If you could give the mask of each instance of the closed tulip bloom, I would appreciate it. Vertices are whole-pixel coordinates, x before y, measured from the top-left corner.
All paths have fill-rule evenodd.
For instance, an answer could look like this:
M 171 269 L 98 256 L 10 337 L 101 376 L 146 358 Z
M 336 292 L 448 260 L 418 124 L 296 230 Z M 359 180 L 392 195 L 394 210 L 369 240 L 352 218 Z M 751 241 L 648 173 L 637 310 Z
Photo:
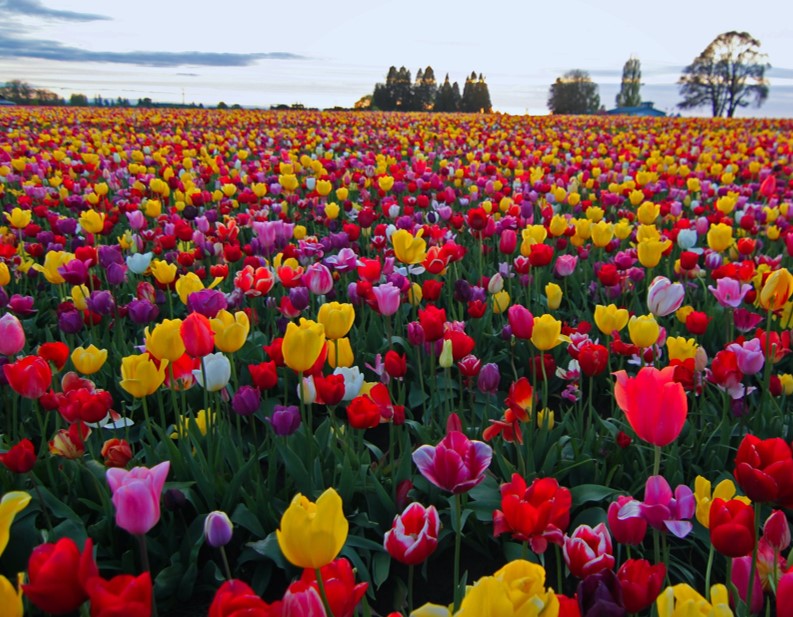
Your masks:
M 345 337 L 332 341 L 327 344 L 327 349 L 328 353 L 327 358 L 328 365 L 333 369 L 341 367 L 347 368 L 352 367 L 354 360 L 354 356 L 349 337 Z
M 4 576 L 0 575 L 0 604 L 4 609 L 4 613 L 5 617 L 23 617 L 24 609 L 22 598 L 22 592 L 21 585 L 18 589 Z
M 623 308 L 618 309 L 613 303 L 607 306 L 596 305 L 594 313 L 594 321 L 599 330 L 606 336 L 611 336 L 615 331 L 619 332 L 627 325 L 629 318 L 628 310 Z
M 722 252 L 728 248 L 733 242 L 733 229 L 731 226 L 721 223 L 710 226 L 706 236 L 708 245 L 713 251 Z
M 8 267 L 4 262 L 0 262 L 0 288 L 4 287 L 10 283 L 11 277 L 10 271 Z
M 108 352 L 106 349 L 98 349 L 92 344 L 85 348 L 81 347 L 75 348 L 71 355 L 71 359 L 77 371 L 84 375 L 90 375 L 99 371 L 107 360 Z
M 229 359 L 222 353 L 219 352 L 206 355 L 202 359 L 202 368 L 192 370 L 193 376 L 198 384 L 210 392 L 216 392 L 222 390 L 228 383 L 231 377 L 231 367 Z
M 157 365 L 148 353 L 137 355 L 131 355 L 122 359 L 121 370 L 121 379 L 119 386 L 134 397 L 139 398 L 153 394 L 164 382 L 166 374 L 167 360 L 163 360 Z
M 317 321 L 324 326 L 326 337 L 333 340 L 347 336 L 355 320 L 355 311 L 353 305 L 348 303 L 330 302 L 322 305 L 319 310 L 317 317 Z
M 611 570 L 604 570 L 587 576 L 579 583 L 576 591 L 579 613 L 585 617 L 624 617 L 628 614 L 625 608 L 621 582 Z
M 764 503 L 776 503 L 785 508 L 793 507 L 793 457 L 790 446 L 782 438 L 773 438 L 762 440 L 748 433 L 739 446 L 736 456 L 733 474 L 739 486 L 752 501 Z
M 399 229 L 392 234 L 391 240 L 396 258 L 401 262 L 408 265 L 422 263 L 426 256 L 426 242 L 422 237 L 424 232 L 424 228 L 420 228 L 414 237 L 410 232 L 404 229 Z
M 741 501 L 734 499 L 727 501 L 717 498 L 712 501 L 709 517 L 710 540 L 714 548 L 725 556 L 735 558 L 747 555 L 754 549 L 755 541 L 755 520 L 753 507 Z
M 214 338 L 215 346 L 221 351 L 227 353 L 233 353 L 240 350 L 247 339 L 250 329 L 250 322 L 247 314 L 242 311 L 238 311 L 233 314 L 224 309 L 218 312 L 215 318 L 210 319 L 210 325 L 215 336 Z
M 384 547 L 392 558 L 406 565 L 416 565 L 422 563 L 437 549 L 440 521 L 438 513 L 434 506 L 424 507 L 418 503 L 413 503 L 406 507 L 402 514 L 395 517 L 391 529 L 384 535 Z
M 176 264 L 172 264 L 161 260 L 153 260 L 150 265 L 151 273 L 160 285 L 170 285 L 176 279 L 177 268 Z
M 647 296 L 647 305 L 651 313 L 657 317 L 663 317 L 675 312 L 682 306 L 685 295 L 685 290 L 682 284 L 678 283 L 673 283 L 667 278 L 662 276 L 658 276 L 649 284 Z
M 301 278 L 302 283 L 309 291 L 315 295 L 326 295 L 333 287 L 333 276 L 329 269 L 324 265 L 320 263 L 314 263 L 307 267 Z
M 656 446 L 665 446 L 677 438 L 686 420 L 688 409 L 688 402 L 682 385 L 674 381 L 674 366 L 660 370 L 650 367 L 642 367 L 636 377 L 631 378 L 623 371 L 614 372 L 616 380 L 614 393 L 617 404 L 625 413 L 629 423 L 638 437 Z
M 613 568 L 615 561 L 612 552 L 612 543 L 610 534 L 605 524 L 601 523 L 593 528 L 586 525 L 579 525 L 570 536 L 565 536 L 563 550 L 564 559 L 572 575 L 579 579 L 601 571 Z
M 776 600 L 776 613 L 777 617 L 793 617 L 793 569 L 790 569 L 781 576 L 777 585 Z
M 186 351 L 184 343 L 181 334 L 182 319 L 166 319 L 154 327 L 150 332 L 148 327 L 144 330 L 146 346 L 146 349 L 151 355 L 159 360 L 165 360 L 173 362 L 179 359 Z
M 573 255 L 569 255 L 568 254 L 557 256 L 554 267 L 554 273 L 560 277 L 567 277 L 573 274 L 578 264 L 578 257 Z
M 282 346 L 282 351 L 285 365 L 296 372 L 306 372 L 311 368 L 320 356 L 326 343 L 326 338 L 323 325 L 301 317 L 299 326 L 293 322 L 288 323 Z
M 531 312 L 525 307 L 518 304 L 514 304 L 507 310 L 507 315 L 512 335 L 518 338 L 526 340 L 530 339 L 532 334 L 534 322 L 534 318 Z
M 233 534 L 233 525 L 225 512 L 219 511 L 213 511 L 207 515 L 204 525 L 204 536 L 208 544 L 214 548 L 224 546 L 230 542 Z
M 129 471 L 121 468 L 112 468 L 107 470 L 106 474 L 107 480 L 112 492 L 112 501 L 116 511 L 116 525 L 134 535 L 143 535 L 152 529 L 160 519 L 160 500 L 165 481 L 170 470 L 170 461 L 165 461 L 149 469 L 145 467 L 136 467 Z
M 335 489 L 329 488 L 314 503 L 299 493 L 293 499 L 281 518 L 280 526 L 276 533 L 277 541 L 282 552 L 289 562 L 300 568 L 321 568 L 334 560 L 346 542 L 349 526 L 343 512 L 341 499 Z
M 637 250 L 638 259 L 642 265 L 647 268 L 653 268 L 659 264 L 663 252 L 667 250 L 671 245 L 671 241 L 667 239 L 662 241 L 654 239 L 647 239 L 638 243 Z
M 196 313 L 190 313 L 180 325 L 180 334 L 187 354 L 195 358 L 201 358 L 213 352 L 215 346 L 214 335 L 209 319 L 203 315 Z
M 554 348 L 566 339 L 561 333 L 562 322 L 556 319 L 550 314 L 545 314 L 539 317 L 535 317 L 530 341 L 539 351 L 547 351 Z
M 10 448 L 4 453 L 0 453 L 0 463 L 10 471 L 14 473 L 20 474 L 29 472 L 34 467 L 37 460 L 37 456 L 35 448 L 32 442 L 28 439 L 24 438 Z M 2 544 L 0 541 L 0 555 L 2 552 Z
M 150 617 L 152 613 L 153 589 L 150 573 L 146 572 L 136 577 L 124 574 L 116 576 L 109 580 L 96 576 L 87 580 L 85 587 L 89 598 L 92 617 L 116 617 L 120 615 L 127 617 Z
M 791 531 L 784 511 L 780 510 L 774 510 L 764 523 L 763 530 L 763 539 L 775 550 L 781 552 L 788 548 L 791 542 Z
M 12 356 L 18 353 L 24 348 L 26 341 L 25 333 L 22 324 L 16 316 L 10 313 L 7 313 L 0 318 L 0 355 Z
M 783 268 L 773 272 L 766 280 L 761 290 L 757 300 L 759 305 L 766 310 L 775 311 L 781 309 L 793 295 L 793 277 L 787 269 Z
M 642 543 L 646 534 L 647 526 L 647 522 L 639 513 L 635 516 L 620 518 L 619 513 L 620 509 L 626 504 L 634 500 L 630 497 L 622 495 L 615 501 L 610 504 L 607 513 L 607 518 L 608 526 L 614 539 L 621 544 L 638 545 Z
M 548 283 L 545 287 L 545 291 L 548 308 L 551 310 L 555 310 L 559 308 L 563 295 L 561 287 L 554 283 Z
M 617 575 L 621 588 L 625 609 L 630 613 L 639 613 L 650 608 L 660 594 L 666 574 L 666 566 L 662 563 L 652 565 L 646 560 L 629 559 L 619 568 Z
M 630 338 L 633 343 L 639 347 L 646 348 L 652 346 L 657 340 L 660 334 L 660 329 L 655 319 L 652 315 L 643 315 L 639 316 L 632 316 L 629 321 L 628 325 Z
M 12 363 L 3 365 L 2 368 L 9 386 L 19 395 L 26 398 L 37 399 L 44 395 L 50 387 L 52 380 L 52 369 L 47 361 L 39 356 L 27 356 Z

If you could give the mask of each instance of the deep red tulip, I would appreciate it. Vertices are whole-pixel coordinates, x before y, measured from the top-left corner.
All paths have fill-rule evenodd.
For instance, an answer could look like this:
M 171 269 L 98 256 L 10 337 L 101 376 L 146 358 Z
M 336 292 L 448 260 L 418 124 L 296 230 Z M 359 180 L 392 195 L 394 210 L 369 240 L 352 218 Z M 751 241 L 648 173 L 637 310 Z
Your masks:
M 361 395 L 354 398 L 350 402 L 347 408 L 347 413 L 348 421 L 351 427 L 362 430 L 375 427 L 379 425 L 381 421 L 381 416 L 379 407 L 370 397 Z
M 20 441 L 4 453 L 0 453 L 0 462 L 8 469 L 14 473 L 20 474 L 29 472 L 35 465 L 37 457 L 34 445 L 29 439 L 25 438 Z
M 368 584 L 364 582 L 355 584 L 355 574 L 349 561 L 344 558 L 339 558 L 319 570 L 322 578 L 330 609 L 334 617 L 352 617 L 358 604 L 367 590 Z M 310 585 L 318 590 L 315 570 L 306 568 L 299 581 Z
M 748 433 L 743 439 L 736 454 L 734 474 L 737 482 L 744 492 L 752 501 L 776 503 L 787 508 L 793 507 L 793 454 L 789 445 L 781 438 L 762 439 Z
M 389 376 L 396 379 L 401 379 L 406 375 L 407 369 L 407 360 L 405 354 L 398 354 L 395 350 L 390 350 L 386 352 L 384 359 L 384 367 Z
M 180 326 L 180 334 L 187 354 L 195 358 L 202 358 L 214 351 L 214 333 L 212 329 L 208 318 L 200 313 L 192 312 L 182 322 Z
M 776 602 L 776 613 L 777 617 L 793 617 L 793 568 L 790 568 L 780 579 L 777 587 Z
M 64 538 L 55 543 L 48 543 L 37 546 L 31 554 L 28 564 L 28 584 L 22 586 L 24 594 L 32 604 L 43 611 L 57 615 L 62 615 L 76 610 L 88 597 L 85 587 L 87 580 L 99 574 L 93 558 L 93 544 L 89 538 L 81 554 L 73 539 Z
M 38 347 L 37 354 L 54 365 L 57 371 L 59 371 L 63 369 L 69 357 L 69 348 L 65 343 L 59 342 L 48 342 L 42 344 Z
M 9 384 L 14 391 L 25 398 L 38 399 L 49 390 L 52 379 L 52 373 L 49 363 L 43 358 L 39 356 L 27 356 L 13 363 L 3 365 L 5 376 Z
M 391 529 L 384 535 L 384 546 L 392 558 L 406 565 L 416 565 L 424 562 L 437 548 L 440 525 L 440 520 L 437 511 L 433 505 L 425 509 L 420 503 L 412 503 L 399 515 L 395 517 Z
M 579 350 L 578 359 L 579 365 L 583 374 L 588 377 L 592 377 L 603 373 L 608 367 L 608 350 L 605 346 L 598 344 L 591 343 L 585 345 Z
M 526 308 L 519 304 L 513 304 L 507 311 L 507 315 L 512 335 L 517 338 L 526 340 L 530 339 L 533 331 L 534 318 L 531 312 Z
M 621 585 L 625 609 L 630 613 L 639 613 L 649 608 L 659 595 L 662 588 L 666 574 L 666 566 L 662 563 L 652 565 L 646 560 L 628 559 L 618 570 L 617 577 Z
M 497 510 L 493 512 L 494 537 L 505 533 L 511 533 L 513 538 L 520 542 L 530 542 L 532 551 L 539 554 L 545 551 L 549 542 L 559 545 L 563 545 L 563 534 L 569 524 L 572 499 L 569 489 L 560 486 L 555 478 L 536 478 L 528 488 L 525 481 L 518 473 L 512 475 L 512 481 L 500 486 L 502 510 Z
M 269 617 L 272 613 L 269 605 L 256 595 L 254 591 L 245 583 L 239 580 L 234 579 L 225 582 L 216 592 L 209 610 L 208 617 Z
M 444 325 L 446 321 L 446 313 L 445 309 L 440 309 L 430 304 L 426 309 L 419 309 L 418 313 L 420 325 L 423 329 L 426 341 L 433 342 L 443 337 Z
M 570 536 L 565 536 L 564 541 L 563 553 L 565 561 L 571 574 L 577 578 L 583 578 L 601 571 L 613 568 L 615 561 L 612 552 L 612 543 L 609 532 L 603 522 L 593 528 L 586 525 L 579 525 Z
M 345 391 L 345 384 L 343 375 L 333 375 L 323 376 L 319 375 L 314 377 L 314 382 L 318 399 L 318 401 L 328 406 L 333 406 L 337 405 L 342 401 Z
M 753 506 L 746 504 L 739 500 L 733 499 L 726 501 L 716 497 L 710 506 L 709 523 L 710 539 L 714 548 L 725 556 L 735 558 L 747 555 L 754 549 L 755 541 L 755 523 Z
M 646 534 L 647 528 L 647 522 L 642 516 L 636 516 L 620 519 L 618 515 L 620 509 L 627 503 L 633 501 L 632 497 L 622 495 L 618 497 L 616 501 L 612 502 L 609 506 L 607 514 L 607 520 L 609 528 L 615 540 L 621 544 L 638 545 L 642 543 Z
M 269 361 L 253 365 L 249 365 L 248 369 L 251 375 L 254 386 L 261 390 L 268 390 L 275 387 L 278 383 L 277 366 L 275 361 Z
M 149 573 L 145 572 L 137 577 L 130 575 L 118 575 L 107 581 L 99 576 L 88 579 L 86 587 L 91 607 L 91 617 L 150 617 L 152 613 L 152 581 Z

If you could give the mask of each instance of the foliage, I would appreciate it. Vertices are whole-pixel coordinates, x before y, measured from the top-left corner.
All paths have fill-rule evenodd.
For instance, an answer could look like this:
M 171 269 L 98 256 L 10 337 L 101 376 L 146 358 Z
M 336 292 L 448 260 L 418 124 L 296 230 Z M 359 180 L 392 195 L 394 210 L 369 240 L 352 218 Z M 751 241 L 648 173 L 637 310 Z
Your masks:
M 411 84 L 411 72 L 403 66 L 398 69 L 392 65 L 388 72 L 385 83 L 376 84 L 371 100 L 371 108 L 383 111 L 424 111 L 447 112 L 463 111 L 471 113 L 491 113 L 492 106 L 488 87 L 482 75 L 473 72 L 467 77 L 462 95 L 457 82 L 450 83 L 448 73 L 441 87 L 437 86 L 434 71 L 430 66 L 417 72 L 415 82 Z
M 600 109 L 600 99 L 597 85 L 591 81 L 589 74 L 585 71 L 576 69 L 567 72 L 551 85 L 548 98 L 548 107 L 553 114 L 594 114 Z
M 766 56 L 760 52 L 760 42 L 745 32 L 730 31 L 719 35 L 685 68 L 678 82 L 683 100 L 678 106 L 683 109 L 689 109 L 710 106 L 713 117 L 725 116 L 732 117 L 739 108 L 751 105 L 760 107 L 768 96 L 770 87 L 764 73 L 769 66 L 766 61 Z
M 642 101 L 640 91 L 641 85 L 641 70 L 639 58 L 631 57 L 625 64 L 623 69 L 620 92 L 616 95 L 616 107 L 635 107 L 640 105 Z

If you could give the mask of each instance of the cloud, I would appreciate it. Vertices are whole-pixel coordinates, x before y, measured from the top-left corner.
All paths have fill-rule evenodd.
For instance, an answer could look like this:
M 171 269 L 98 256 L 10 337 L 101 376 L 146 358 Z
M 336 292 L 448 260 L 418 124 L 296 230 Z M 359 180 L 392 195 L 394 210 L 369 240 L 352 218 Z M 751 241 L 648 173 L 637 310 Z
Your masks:
M 157 67 L 201 66 L 239 67 L 251 65 L 260 60 L 296 60 L 305 58 L 299 55 L 285 52 L 253 53 L 219 53 L 194 51 L 176 52 L 142 51 L 123 52 L 93 51 L 67 46 L 54 41 L 22 38 L 0 29 L 0 58 L 30 58 L 59 61 L 78 62 L 95 62 Z
M 0 0 L 0 10 L 7 16 L 28 16 L 51 19 L 86 22 L 86 21 L 109 20 L 109 17 L 101 15 L 53 9 L 46 7 L 38 0 Z

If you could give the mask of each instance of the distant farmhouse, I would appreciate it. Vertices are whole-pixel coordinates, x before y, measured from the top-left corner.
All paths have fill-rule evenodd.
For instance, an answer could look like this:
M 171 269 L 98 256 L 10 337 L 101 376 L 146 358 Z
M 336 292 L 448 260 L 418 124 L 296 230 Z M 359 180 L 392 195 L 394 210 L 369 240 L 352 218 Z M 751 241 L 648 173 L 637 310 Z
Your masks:
M 662 117 L 666 116 L 666 113 L 653 107 L 653 102 L 641 102 L 640 105 L 632 107 L 619 107 L 605 112 L 609 115 L 624 115 L 637 116 L 658 117 Z

